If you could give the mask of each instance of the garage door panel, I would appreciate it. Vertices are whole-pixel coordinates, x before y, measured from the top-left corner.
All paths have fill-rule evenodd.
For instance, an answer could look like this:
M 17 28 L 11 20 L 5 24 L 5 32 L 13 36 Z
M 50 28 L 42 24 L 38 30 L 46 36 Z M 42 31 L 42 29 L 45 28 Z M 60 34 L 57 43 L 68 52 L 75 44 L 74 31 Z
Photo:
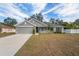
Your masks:
M 17 28 L 16 29 L 17 33 L 28 34 L 32 34 L 33 30 L 33 27 L 19 27 Z

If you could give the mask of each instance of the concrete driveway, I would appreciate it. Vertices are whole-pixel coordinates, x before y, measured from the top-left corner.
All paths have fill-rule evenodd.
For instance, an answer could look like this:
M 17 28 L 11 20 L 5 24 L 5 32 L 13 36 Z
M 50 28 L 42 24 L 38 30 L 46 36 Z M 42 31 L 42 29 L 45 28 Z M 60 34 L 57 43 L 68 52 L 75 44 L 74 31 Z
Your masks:
M 9 36 L 1 38 L 0 39 L 0 56 L 11 56 L 15 55 L 15 54 L 23 45 L 32 35 L 33 34 L 16 34 L 14 35 Z

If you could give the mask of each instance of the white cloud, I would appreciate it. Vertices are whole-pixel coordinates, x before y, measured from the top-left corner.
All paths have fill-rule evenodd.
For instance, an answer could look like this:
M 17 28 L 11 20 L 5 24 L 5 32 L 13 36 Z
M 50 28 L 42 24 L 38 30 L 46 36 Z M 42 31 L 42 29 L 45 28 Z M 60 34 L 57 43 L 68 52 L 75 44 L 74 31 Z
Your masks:
M 47 4 L 45 3 L 36 3 L 34 4 L 35 3 L 32 4 L 33 10 L 32 14 L 39 13 L 43 10 L 44 10 L 44 9 Z
M 45 3 L 34 3 L 36 4 L 33 3 L 32 5 L 33 9 L 32 14 L 40 13 L 43 9 L 44 11 L 44 7 L 45 8 L 47 4 Z M 44 19 L 44 21 L 48 21 L 48 19 L 47 15 L 43 15 Z
M 60 8 L 56 10 L 55 11 L 55 12 L 63 16 L 67 16 L 75 13 L 78 12 L 79 9 L 77 8 L 78 6 L 78 4 L 66 4 L 62 7 L 64 8 Z
M 28 17 L 30 16 L 26 15 L 28 14 L 22 13 L 22 11 L 18 8 L 19 7 L 14 4 L 0 4 L 0 8 L 4 9 L 4 11 L 2 13 L 0 10 L 0 16 L 6 17 L 10 16 L 8 17 L 12 17 L 18 20 L 18 22 L 19 22 L 23 21 L 23 18 Z M 19 21 L 19 20 L 20 20 L 21 21 Z
M 24 17 L 30 17 L 22 12 L 21 11 L 18 7 L 19 6 L 17 6 L 13 4 L 7 4 L 9 8 L 7 9 L 10 11 L 19 16 Z M 10 10 L 10 8 L 11 8 L 11 9 Z
M 48 21 L 47 22 L 50 20 L 47 15 L 43 15 L 44 21 Z
M 0 7 L 3 10 L 3 12 L 0 11 L 0 16 L 7 17 L 9 16 L 9 17 L 12 17 L 16 19 L 18 19 L 18 22 L 24 21 L 23 20 L 21 20 L 22 19 L 26 17 L 28 18 L 29 16 L 26 14 L 22 12 L 22 10 L 17 5 L 9 3 L 8 4 L 0 4 Z M 35 4 L 32 4 L 33 10 L 32 14 L 38 13 L 41 12 L 45 8 L 46 5 L 46 3 L 38 3 L 39 4 L 35 3 Z M 19 21 L 20 20 L 20 21 Z
M 4 13 L 0 13 L 0 16 L 3 17 L 7 17 Z
M 65 6 L 58 11 L 56 10 L 57 13 L 61 16 L 63 17 L 61 18 L 65 21 L 70 22 L 74 22 L 78 17 L 79 19 L 79 4 L 66 4 Z
M 65 4 L 62 4 L 58 5 L 45 12 L 41 13 L 44 15 L 54 11 L 63 6 Z
M 70 21 L 74 21 L 75 19 L 79 18 L 79 4 L 60 4 L 56 6 L 47 11 L 42 13 L 42 15 L 43 15 L 45 20 L 48 21 L 48 17 L 47 14 L 51 12 L 53 12 L 59 15 L 59 17 L 65 21 L 70 22 Z M 0 16 L 5 17 L 9 17 L 7 16 L 12 17 L 18 20 L 18 22 L 20 22 L 24 20 L 23 18 L 28 17 L 29 17 L 27 14 L 22 12 L 22 11 L 17 5 L 13 4 L 0 4 Z M 44 10 L 45 6 L 46 8 L 47 3 L 33 3 L 32 5 L 33 9 L 32 14 L 39 13 L 43 10 Z
M 70 22 L 76 21 L 74 20 L 78 18 L 79 18 L 79 4 L 75 4 L 67 3 L 65 4 L 60 4 L 45 12 L 42 14 L 47 14 L 51 12 L 53 12 L 59 15 L 59 17 L 65 21 Z

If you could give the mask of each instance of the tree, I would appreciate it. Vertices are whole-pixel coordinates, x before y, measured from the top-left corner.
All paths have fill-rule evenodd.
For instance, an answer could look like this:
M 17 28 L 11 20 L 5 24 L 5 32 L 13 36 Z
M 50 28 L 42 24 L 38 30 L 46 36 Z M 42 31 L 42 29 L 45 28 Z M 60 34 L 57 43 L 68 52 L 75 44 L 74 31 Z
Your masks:
M 37 14 L 36 13 L 37 20 L 41 21 L 42 22 L 43 21 L 43 17 L 41 13 Z
M 17 24 L 17 23 L 16 19 L 8 17 L 5 19 L 4 20 L 4 24 L 10 25 L 13 26 Z
M 36 19 L 36 15 L 34 14 L 29 18 L 32 19 Z
M 66 22 L 63 22 L 62 25 L 65 26 L 69 23 Z
M 78 25 L 79 25 L 79 19 L 76 19 L 74 23 Z
M 50 21 L 50 23 L 54 23 L 55 19 L 53 18 L 51 18 Z
M 37 14 L 35 14 L 30 17 L 29 19 L 34 19 L 38 20 L 42 22 L 43 21 L 43 17 L 41 13 Z
M 72 23 L 68 24 L 70 23 L 66 24 L 65 25 L 65 29 L 78 29 L 79 28 L 76 24 Z

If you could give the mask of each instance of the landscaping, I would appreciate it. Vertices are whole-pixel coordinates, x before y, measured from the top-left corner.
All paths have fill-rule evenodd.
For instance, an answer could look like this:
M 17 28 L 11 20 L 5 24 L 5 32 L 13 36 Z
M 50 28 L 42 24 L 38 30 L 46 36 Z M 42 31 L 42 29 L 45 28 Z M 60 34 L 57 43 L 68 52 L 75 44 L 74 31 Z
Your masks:
M 79 34 L 41 34 L 37 35 L 33 35 L 21 48 L 15 55 L 18 56 L 73 56 L 77 55 L 75 56 L 79 55 Z

